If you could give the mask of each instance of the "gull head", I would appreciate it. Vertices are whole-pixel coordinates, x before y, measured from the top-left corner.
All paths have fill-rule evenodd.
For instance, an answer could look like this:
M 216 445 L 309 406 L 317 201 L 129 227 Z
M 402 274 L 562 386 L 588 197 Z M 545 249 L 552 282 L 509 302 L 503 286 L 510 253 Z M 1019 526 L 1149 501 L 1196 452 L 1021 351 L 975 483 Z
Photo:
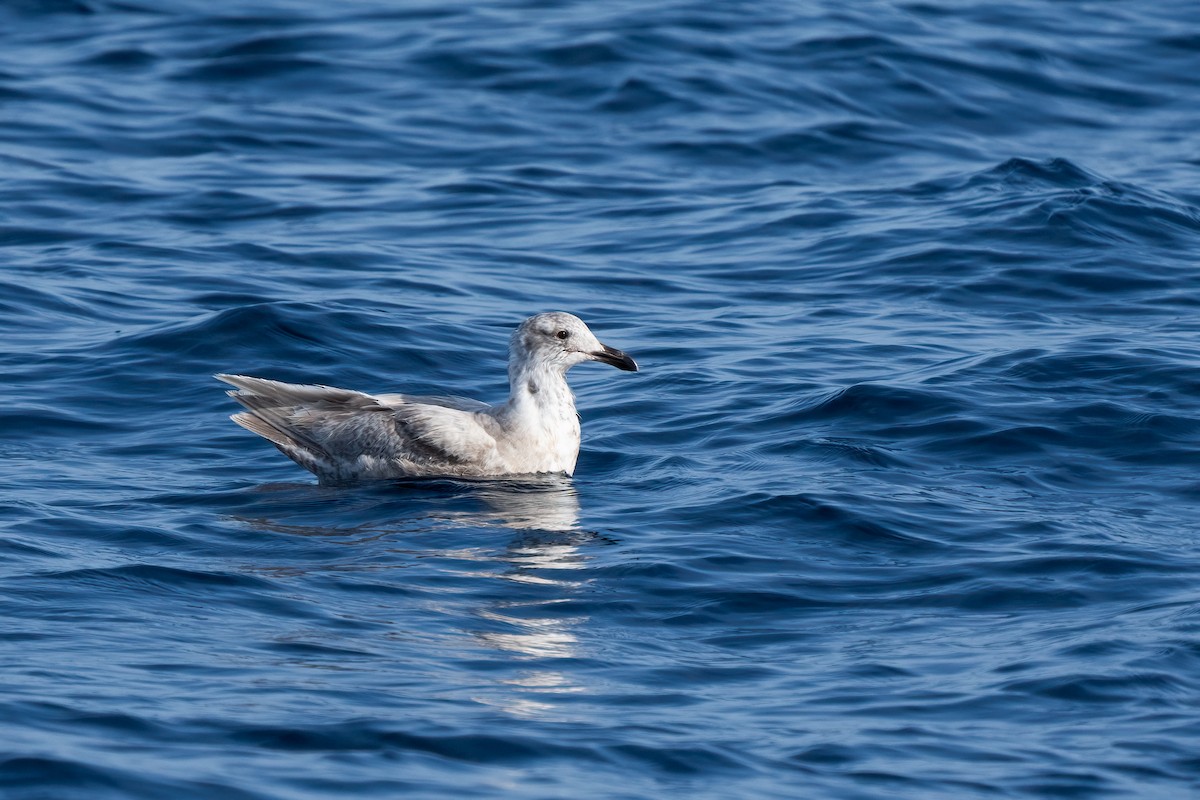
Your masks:
M 564 373 L 574 365 L 587 361 L 599 361 L 626 371 L 637 371 L 638 367 L 633 358 L 621 351 L 601 343 L 580 318 L 565 312 L 545 312 L 528 318 L 514 332 L 511 343 L 510 366 L 534 364 L 555 368 Z

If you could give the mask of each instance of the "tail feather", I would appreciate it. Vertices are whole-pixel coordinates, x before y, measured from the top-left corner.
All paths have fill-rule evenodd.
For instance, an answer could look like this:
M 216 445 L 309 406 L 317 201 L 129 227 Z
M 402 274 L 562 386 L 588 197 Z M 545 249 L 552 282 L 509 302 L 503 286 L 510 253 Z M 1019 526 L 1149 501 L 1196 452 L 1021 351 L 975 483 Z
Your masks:
M 285 416 L 263 411 L 241 412 L 230 416 L 231 420 L 240 426 L 269 440 L 292 458 L 297 459 L 297 452 L 308 453 L 307 461 L 315 458 L 326 461 L 332 461 L 330 453 L 318 442 L 296 427 L 290 424 Z
M 228 393 L 233 397 L 244 396 L 243 393 L 257 396 L 274 401 L 279 405 L 325 405 L 343 403 L 362 405 L 364 400 L 374 404 L 374 399 L 364 393 L 316 384 L 293 384 L 241 375 L 216 374 L 217 379 L 234 386 L 241 391 Z
M 372 407 L 378 408 L 377 400 L 363 393 L 319 385 L 299 385 L 241 375 L 217 374 L 216 378 L 238 388 L 226 393 L 248 410 L 229 417 L 238 425 L 269 440 L 288 456 L 306 468 L 320 474 L 323 465 L 335 464 L 335 459 L 325 446 L 312 435 L 311 425 L 305 424 L 314 418 L 313 411 L 333 412 L 340 411 L 350 413 Z

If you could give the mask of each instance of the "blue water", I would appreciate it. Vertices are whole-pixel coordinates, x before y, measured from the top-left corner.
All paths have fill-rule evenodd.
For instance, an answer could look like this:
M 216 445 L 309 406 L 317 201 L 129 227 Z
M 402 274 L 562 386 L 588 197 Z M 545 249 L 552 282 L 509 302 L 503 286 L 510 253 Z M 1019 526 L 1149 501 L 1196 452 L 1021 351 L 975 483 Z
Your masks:
M 649 3 L 16 0 L 0 9 L 0 739 L 0 795 L 9 800 L 398 798 L 1195 798 L 1200 789 L 1200 45 L 1195 4 L 1079 2 Z M 226 418 L 237 409 L 210 374 L 227 371 L 381 391 L 441 392 L 502 400 L 507 334 L 528 313 L 569 309 L 643 365 L 636 376 L 592 364 L 573 371 L 585 436 L 575 480 L 326 486 Z

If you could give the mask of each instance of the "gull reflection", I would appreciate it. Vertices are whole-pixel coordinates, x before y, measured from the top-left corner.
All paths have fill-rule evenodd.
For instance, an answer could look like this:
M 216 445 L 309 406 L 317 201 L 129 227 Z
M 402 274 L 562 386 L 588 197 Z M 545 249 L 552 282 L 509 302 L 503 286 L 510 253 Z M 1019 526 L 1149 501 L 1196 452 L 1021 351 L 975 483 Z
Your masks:
M 472 699 L 521 718 L 574 717 L 583 706 L 565 698 L 590 691 L 568 664 L 588 657 L 586 642 L 580 637 L 590 618 L 580 601 L 588 595 L 595 549 L 613 541 L 580 526 L 580 498 L 574 483 L 563 476 L 516 481 L 410 481 L 343 488 L 272 484 L 234 498 L 241 513 L 231 516 L 255 528 L 309 537 L 325 537 L 356 549 L 375 542 L 373 557 L 296 562 L 281 566 L 255 565 L 253 569 L 289 579 L 307 572 L 374 573 L 366 582 L 390 581 L 389 571 L 405 569 L 402 579 L 420 599 L 390 613 L 406 621 L 405 636 L 419 635 L 447 658 L 459 658 L 464 635 L 489 665 L 479 674 L 486 679 Z M 497 530 L 511 531 L 498 543 Z
M 552 668 L 554 659 L 581 659 L 585 654 L 578 632 L 590 617 L 570 611 L 591 580 L 585 571 L 592 557 L 586 548 L 609 541 L 579 527 L 579 498 L 573 483 L 565 478 L 541 480 L 516 486 L 490 486 L 478 494 L 493 522 L 523 531 L 499 557 L 509 568 L 489 576 L 525 587 L 518 600 L 498 600 L 477 612 L 483 625 L 471 632 L 477 641 L 510 658 L 515 669 L 495 678 L 493 689 L 474 696 L 475 700 L 517 717 L 545 719 L 561 715 L 570 707 L 554 702 L 559 696 L 586 693 L 588 688 L 566 672 Z
M 566 476 L 533 476 L 521 481 L 427 479 L 371 483 L 348 488 L 284 483 L 263 484 L 253 488 L 246 512 L 229 514 L 230 518 L 258 529 L 309 536 L 335 536 L 419 532 L 444 523 L 471 526 L 499 526 L 529 532 L 567 532 L 579 530 L 580 506 L 578 491 Z
M 518 530 L 573 531 L 578 529 L 580 512 L 578 492 L 570 479 L 564 476 L 539 476 L 520 481 L 495 481 L 457 482 L 464 488 L 460 496 L 478 501 L 484 508 L 458 512 L 453 517 L 473 524 L 497 524 Z
M 592 581 L 584 572 L 591 558 L 584 549 L 588 545 L 606 541 L 599 536 L 578 531 L 521 536 L 509 546 L 502 557 L 510 568 L 490 576 L 524 586 L 517 600 L 497 600 L 476 613 L 482 624 L 470 633 L 482 644 L 505 656 L 511 668 L 496 675 L 492 689 L 476 694 L 473 699 L 517 717 L 545 719 L 568 716 L 571 708 L 555 701 L 561 696 L 586 693 L 589 688 L 567 672 L 553 668 L 555 660 L 576 660 L 586 657 L 585 647 L 578 634 L 590 616 L 572 612 L 581 593 Z

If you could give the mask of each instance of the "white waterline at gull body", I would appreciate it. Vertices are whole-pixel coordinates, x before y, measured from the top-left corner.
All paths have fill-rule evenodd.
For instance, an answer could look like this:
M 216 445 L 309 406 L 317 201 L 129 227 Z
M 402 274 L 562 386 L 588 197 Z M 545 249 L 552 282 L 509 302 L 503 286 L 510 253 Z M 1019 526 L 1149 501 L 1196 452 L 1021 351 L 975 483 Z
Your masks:
M 215 377 L 237 388 L 227 393 L 247 409 L 231 417 L 233 421 L 273 442 L 282 452 L 326 482 L 409 477 L 491 477 L 539 473 L 574 473 L 580 442 L 579 419 L 565 373 L 583 361 L 599 361 L 630 372 L 639 370 L 631 356 L 601 343 L 580 318 L 564 312 L 546 312 L 526 319 L 511 337 L 508 368 L 511 393 L 506 403 L 494 406 L 467 398 L 414 396 L 403 394 L 371 394 L 320 385 L 291 384 L 240 375 L 220 374 Z

